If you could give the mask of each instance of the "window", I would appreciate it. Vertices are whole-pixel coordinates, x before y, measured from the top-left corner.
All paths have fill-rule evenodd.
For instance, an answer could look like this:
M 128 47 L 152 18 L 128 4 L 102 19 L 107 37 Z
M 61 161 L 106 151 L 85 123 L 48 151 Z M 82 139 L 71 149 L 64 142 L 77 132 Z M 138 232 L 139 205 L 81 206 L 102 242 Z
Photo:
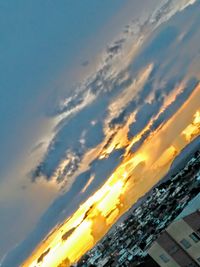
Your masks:
M 196 243 L 200 241 L 200 239 L 199 235 L 194 232 L 188 236 Z
M 191 244 L 189 243 L 190 242 L 185 239 L 182 239 L 180 242 L 185 249 L 189 249 L 191 246 Z
M 168 257 L 164 254 L 161 254 L 160 256 L 161 260 L 165 263 L 169 262 L 169 261 Z
M 176 253 L 179 249 L 176 245 L 172 247 L 168 250 L 168 252 L 171 256 L 172 255 Z

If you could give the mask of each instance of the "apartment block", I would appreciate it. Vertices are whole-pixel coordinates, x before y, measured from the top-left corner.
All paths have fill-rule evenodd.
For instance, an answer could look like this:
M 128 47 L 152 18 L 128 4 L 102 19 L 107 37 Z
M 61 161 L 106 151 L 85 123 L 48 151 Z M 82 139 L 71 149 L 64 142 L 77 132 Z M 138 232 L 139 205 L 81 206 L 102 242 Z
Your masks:
M 180 220 L 173 222 L 159 237 L 153 244 L 149 250 L 148 249 L 148 254 L 162 267 L 196 267 L 200 266 L 200 210 L 198 210 L 191 214 Z

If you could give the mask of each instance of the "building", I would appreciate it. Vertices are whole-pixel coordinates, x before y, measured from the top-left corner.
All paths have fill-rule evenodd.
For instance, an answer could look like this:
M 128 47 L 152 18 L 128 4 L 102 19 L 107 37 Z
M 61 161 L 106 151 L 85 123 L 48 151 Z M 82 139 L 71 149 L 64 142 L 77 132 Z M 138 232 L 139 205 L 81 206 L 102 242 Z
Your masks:
M 165 230 L 153 244 L 148 251 L 148 254 L 162 267 L 196 267 L 200 266 L 200 210 L 197 211 L 187 216 L 180 220 L 174 222 Z

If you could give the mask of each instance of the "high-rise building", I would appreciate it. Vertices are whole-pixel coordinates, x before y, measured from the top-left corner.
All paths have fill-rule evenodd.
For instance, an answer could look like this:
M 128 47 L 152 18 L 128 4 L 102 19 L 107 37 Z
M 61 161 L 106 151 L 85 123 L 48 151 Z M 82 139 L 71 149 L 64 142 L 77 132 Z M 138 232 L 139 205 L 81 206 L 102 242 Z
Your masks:
M 187 216 L 180 220 L 173 222 L 160 236 L 152 245 L 148 252 L 151 257 L 162 267 L 196 267 L 200 266 L 200 210 L 197 211 Z

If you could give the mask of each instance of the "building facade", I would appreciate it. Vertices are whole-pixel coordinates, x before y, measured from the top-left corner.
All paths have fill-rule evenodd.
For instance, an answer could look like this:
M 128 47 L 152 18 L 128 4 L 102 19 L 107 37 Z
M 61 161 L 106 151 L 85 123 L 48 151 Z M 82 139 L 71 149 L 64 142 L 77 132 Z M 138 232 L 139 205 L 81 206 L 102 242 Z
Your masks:
M 160 236 L 153 244 L 149 250 L 148 249 L 148 254 L 162 267 L 196 267 L 200 266 L 200 210 L 193 213 L 178 221 L 173 222 Z

